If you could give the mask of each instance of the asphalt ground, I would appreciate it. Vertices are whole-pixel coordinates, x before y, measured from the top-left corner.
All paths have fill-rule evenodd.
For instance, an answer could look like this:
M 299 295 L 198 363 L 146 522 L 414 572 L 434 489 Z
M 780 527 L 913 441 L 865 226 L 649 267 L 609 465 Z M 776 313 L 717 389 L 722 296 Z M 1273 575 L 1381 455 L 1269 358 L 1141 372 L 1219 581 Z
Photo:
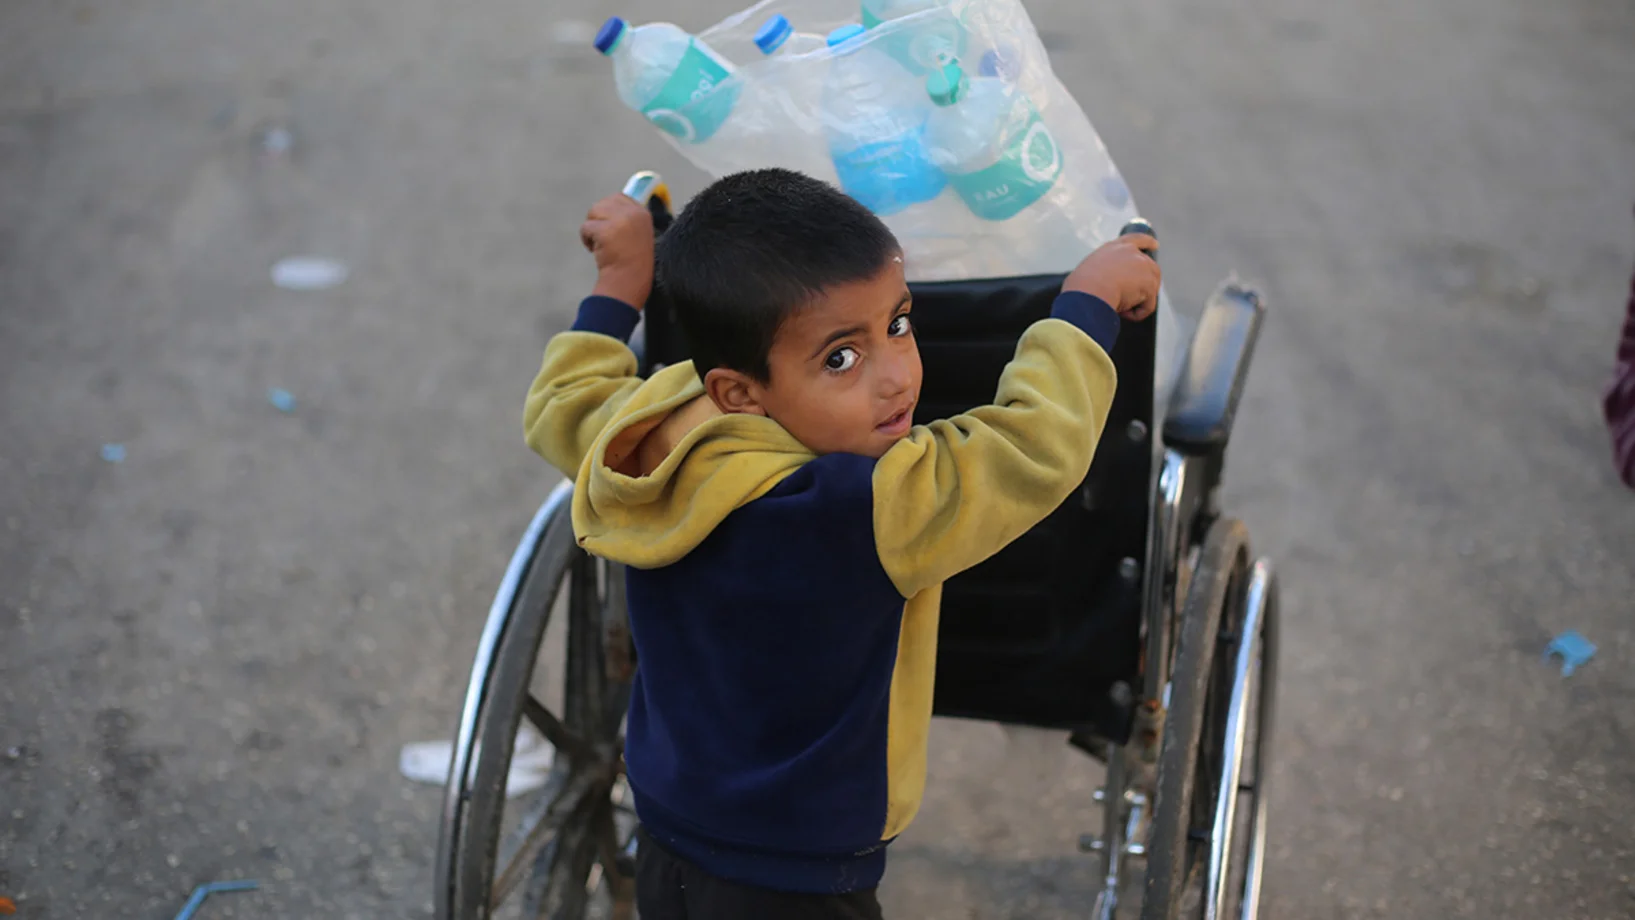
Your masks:
M 704 181 L 615 100 L 604 61 L 556 40 L 558 23 L 606 16 L 587 1 L 483 3 L 15 0 L 0 6 L 0 774 L 0 888 L 26 918 L 171 917 L 198 882 L 253 876 L 264 889 L 211 900 L 200 917 L 425 917 L 439 792 L 397 777 L 398 746 L 451 732 L 481 621 L 513 544 L 556 477 L 520 443 L 520 403 L 547 336 L 563 328 L 593 275 L 574 233 L 584 208 L 640 167 L 664 170 L 684 196 Z M 1282 572 L 1286 618 L 1265 917 L 1610 918 L 1635 915 L 1635 617 L 1635 498 L 1615 481 L 1598 409 L 1635 253 L 1635 9 L 1622 0 L 1481 0 L 1097 4 L 1030 2 L 1059 74 L 1084 105 L 1164 239 L 1166 280 L 1179 306 L 1192 310 L 1229 270 L 1262 285 L 1272 309 L 1231 451 L 1226 503 Z M 1072 844 L 1096 823 L 1097 770 L 1054 735 L 939 721 L 926 811 L 895 849 L 883 900 L 895 918 L 1084 917 L 1096 869 Z M 272 263 L 302 253 L 344 259 L 352 276 L 333 291 L 293 294 L 269 283 Z M 1570 628 L 1598 643 L 1599 654 L 1569 679 L 1539 657 L 1552 636 Z M 622 12 L 699 27 L 732 11 L 731 3 L 644 1 Z M 267 129 L 288 129 L 288 153 L 267 153 Z M 294 394 L 293 413 L 268 405 L 271 386 Z

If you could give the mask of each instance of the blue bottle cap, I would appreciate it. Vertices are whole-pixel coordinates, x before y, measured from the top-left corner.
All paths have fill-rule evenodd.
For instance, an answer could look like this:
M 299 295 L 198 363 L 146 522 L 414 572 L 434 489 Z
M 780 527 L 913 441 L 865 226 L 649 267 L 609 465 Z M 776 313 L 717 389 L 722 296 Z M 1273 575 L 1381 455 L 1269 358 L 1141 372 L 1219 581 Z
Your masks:
M 931 73 L 926 82 L 926 88 L 933 102 L 939 106 L 948 106 L 958 102 L 963 95 L 965 86 L 965 78 L 962 68 L 956 63 L 950 63 Z
M 792 33 L 792 27 L 789 20 L 783 14 L 776 14 L 766 21 L 754 35 L 754 43 L 765 54 L 771 54 L 784 44 Z
M 834 47 L 866 33 L 866 29 L 861 24 L 850 24 L 833 30 L 827 37 L 827 46 Z
M 983 54 L 979 66 L 979 73 L 984 76 L 991 77 L 997 77 L 1007 81 L 1013 81 L 1019 74 L 1019 68 L 1014 51 L 1010 48 L 1002 47 L 989 50 Z
M 615 16 L 608 19 L 599 30 L 594 40 L 594 46 L 597 51 L 605 55 L 610 54 L 613 49 L 622 37 L 627 27 L 627 22 L 620 17 Z

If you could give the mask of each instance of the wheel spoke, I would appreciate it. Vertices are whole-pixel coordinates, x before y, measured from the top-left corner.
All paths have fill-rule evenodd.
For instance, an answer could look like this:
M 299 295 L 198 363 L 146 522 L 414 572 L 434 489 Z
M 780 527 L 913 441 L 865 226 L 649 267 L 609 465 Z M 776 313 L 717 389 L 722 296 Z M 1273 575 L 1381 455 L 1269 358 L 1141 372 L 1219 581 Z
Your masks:
M 572 758 L 583 758 L 594 757 L 594 753 L 587 742 L 571 731 L 533 695 L 529 694 L 524 699 L 522 704 L 523 714 L 534 724 L 557 751 Z
M 566 829 L 571 828 L 574 818 L 599 784 L 597 772 L 587 769 L 571 770 L 564 764 L 553 770 L 545 792 L 523 818 L 518 845 L 503 862 L 504 868 L 494 881 L 490 902 L 493 907 L 499 906 L 514 890 L 528 869 L 550 844 Z
M 587 797 L 577 805 L 548 847 L 533 862 L 533 871 L 524 894 L 523 916 L 532 920 L 583 920 L 589 904 L 588 879 L 595 864 L 598 847 L 595 826 L 596 815 L 606 810 L 605 798 Z

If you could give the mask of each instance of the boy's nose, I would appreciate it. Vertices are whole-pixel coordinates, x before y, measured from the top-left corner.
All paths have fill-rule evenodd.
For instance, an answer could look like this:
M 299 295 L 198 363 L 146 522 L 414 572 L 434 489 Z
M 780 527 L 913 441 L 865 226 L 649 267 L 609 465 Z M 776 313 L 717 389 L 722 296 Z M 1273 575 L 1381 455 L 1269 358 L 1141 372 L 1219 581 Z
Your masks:
M 913 380 L 913 362 L 902 358 L 891 358 L 882 363 L 879 387 L 882 397 L 894 398 L 910 388 Z

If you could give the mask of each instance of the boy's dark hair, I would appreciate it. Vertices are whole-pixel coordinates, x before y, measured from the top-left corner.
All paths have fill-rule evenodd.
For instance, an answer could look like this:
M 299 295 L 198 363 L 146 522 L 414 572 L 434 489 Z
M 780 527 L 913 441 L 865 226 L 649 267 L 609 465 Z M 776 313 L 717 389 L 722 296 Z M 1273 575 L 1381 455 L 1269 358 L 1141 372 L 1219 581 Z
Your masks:
M 769 379 L 768 352 L 784 319 L 827 287 L 872 278 L 900 249 L 890 230 L 864 206 L 822 181 L 785 169 L 762 169 L 725 176 L 696 195 L 657 242 L 657 275 L 688 342 L 699 376 L 716 367 L 731 368 L 763 381 Z

